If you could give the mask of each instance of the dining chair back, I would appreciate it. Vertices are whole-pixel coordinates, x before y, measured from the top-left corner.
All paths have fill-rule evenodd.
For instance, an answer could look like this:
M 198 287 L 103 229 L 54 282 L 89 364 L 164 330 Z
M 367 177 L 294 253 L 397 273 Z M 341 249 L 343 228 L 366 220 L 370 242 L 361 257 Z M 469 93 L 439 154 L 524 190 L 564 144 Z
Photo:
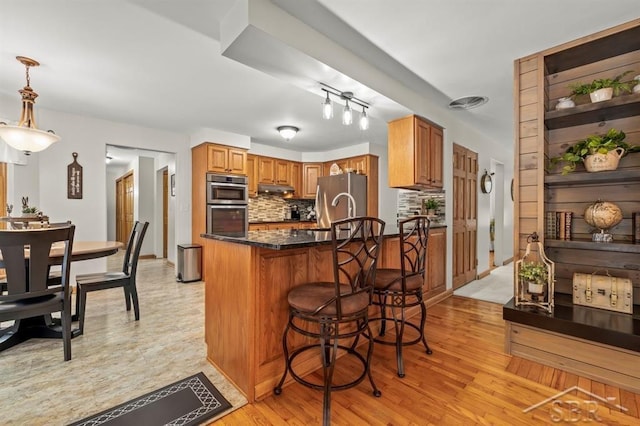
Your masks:
M 79 275 L 76 276 L 77 289 L 76 300 L 76 311 L 78 312 L 79 326 L 79 333 L 83 335 L 86 307 L 87 292 L 107 289 L 111 288 L 122 287 L 124 292 L 125 298 L 126 310 L 130 312 L 132 301 L 136 322 L 140 318 L 138 297 L 136 285 L 136 276 L 139 257 L 142 245 L 149 223 L 136 221 L 132 229 L 125 252 L 121 271 L 92 273 Z
M 374 289 L 373 305 L 379 306 L 380 316 L 370 318 L 371 323 L 380 323 L 379 334 L 374 339 L 376 343 L 396 346 L 397 374 L 400 378 L 405 376 L 403 358 L 403 346 L 412 345 L 422 341 L 428 355 L 432 353 L 427 343 L 424 333 L 426 318 L 426 308 L 423 298 L 423 287 L 425 279 L 427 248 L 430 225 L 430 219 L 426 216 L 413 216 L 399 222 L 400 236 L 399 265 L 395 268 L 378 268 Z M 420 306 L 420 321 L 417 325 L 406 318 L 407 309 L 416 306 Z M 387 321 L 392 321 L 395 327 L 395 334 L 392 340 L 385 338 Z M 417 331 L 417 337 L 410 339 L 405 339 L 405 327 L 410 327 Z
M 381 395 L 373 380 L 371 372 L 371 358 L 373 351 L 373 341 L 368 322 L 368 314 L 385 224 L 381 219 L 370 217 L 354 217 L 333 222 L 331 226 L 333 281 L 304 283 L 291 289 L 287 296 L 289 307 L 289 318 L 282 339 L 285 362 L 285 370 L 281 379 L 274 389 L 274 394 L 279 395 L 288 373 L 299 383 L 314 389 L 323 390 L 323 425 L 330 425 L 331 403 L 331 391 L 353 388 L 368 377 L 376 397 Z M 295 373 L 295 360 L 301 353 L 306 360 L 312 352 L 317 352 L 322 362 L 323 383 L 316 383 Z M 338 353 L 344 353 L 354 358 L 362 367 L 351 380 L 334 383 L 333 379 Z M 366 355 L 362 355 L 358 350 L 358 340 L 361 335 L 369 339 Z M 290 331 L 303 336 L 306 343 L 293 348 L 291 352 L 289 347 L 292 342 L 301 342 L 300 336 L 292 338 L 290 343 L 288 336 Z
M 18 230 L 0 230 L 0 250 L 3 266 L 6 272 L 6 290 L 0 296 L 0 321 L 20 320 L 61 311 L 61 318 L 65 361 L 71 359 L 71 318 L 69 280 L 69 273 L 75 226 L 68 226 L 50 229 Z M 54 287 L 48 286 L 49 269 L 53 262 L 49 256 L 53 244 L 64 244 L 64 252 L 61 265 L 61 285 Z

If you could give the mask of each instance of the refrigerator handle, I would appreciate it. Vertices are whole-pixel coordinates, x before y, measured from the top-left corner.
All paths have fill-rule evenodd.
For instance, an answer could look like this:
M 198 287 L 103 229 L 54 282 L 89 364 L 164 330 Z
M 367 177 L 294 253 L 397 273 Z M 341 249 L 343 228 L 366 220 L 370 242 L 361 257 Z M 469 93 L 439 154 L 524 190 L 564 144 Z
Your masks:
M 315 205 L 314 207 L 316 214 L 316 222 L 317 226 L 320 226 L 321 221 L 320 216 L 319 206 L 320 196 L 319 191 L 320 193 L 320 186 L 321 185 L 317 184 L 315 201 Z

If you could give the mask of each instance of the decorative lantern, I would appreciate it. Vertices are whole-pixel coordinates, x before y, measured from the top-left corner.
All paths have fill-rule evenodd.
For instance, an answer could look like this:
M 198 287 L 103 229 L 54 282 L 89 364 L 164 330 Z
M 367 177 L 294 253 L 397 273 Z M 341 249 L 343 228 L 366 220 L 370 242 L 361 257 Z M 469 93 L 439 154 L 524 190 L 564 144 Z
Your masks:
M 553 313 L 554 299 L 555 264 L 548 258 L 544 252 L 543 244 L 539 241 L 538 233 L 534 233 L 528 236 L 526 250 L 524 256 L 519 260 L 515 262 L 514 269 L 514 280 L 515 306 L 531 306 L 544 309 L 549 313 Z M 533 244 L 537 245 L 537 257 L 531 250 Z

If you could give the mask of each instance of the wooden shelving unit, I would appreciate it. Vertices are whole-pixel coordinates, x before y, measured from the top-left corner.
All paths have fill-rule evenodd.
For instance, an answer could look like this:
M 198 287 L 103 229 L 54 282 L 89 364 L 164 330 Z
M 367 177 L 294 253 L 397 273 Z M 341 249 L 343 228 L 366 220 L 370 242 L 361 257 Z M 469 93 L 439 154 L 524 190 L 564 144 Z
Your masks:
M 572 173 L 561 176 L 561 166 L 550 170 L 548 160 L 562 154 L 568 147 L 592 134 L 602 134 L 612 128 L 624 131 L 631 146 L 640 144 L 640 94 L 621 95 L 605 102 L 579 105 L 570 109 L 553 110 L 558 98 L 570 96 L 569 84 L 616 76 L 628 70 L 640 71 L 640 19 L 517 60 L 515 64 L 516 124 L 515 216 L 514 220 L 516 257 L 523 256 L 529 234 L 535 232 L 544 236 L 546 212 L 569 211 L 573 213 L 573 240 L 543 239 L 545 253 L 555 264 L 555 293 L 556 307 L 552 314 L 539 314 L 508 303 L 503 307 L 503 317 L 506 322 L 505 347 L 507 352 L 638 392 L 640 388 L 640 342 L 637 330 L 640 318 L 640 244 L 632 244 L 631 213 L 640 211 L 640 154 L 631 154 L 622 159 L 617 171 L 588 173 L 580 166 Z M 634 315 L 623 314 L 602 309 L 574 306 L 572 302 L 572 279 L 574 273 L 606 273 L 613 276 L 631 279 L 634 287 Z M 599 199 L 617 204 L 623 212 L 623 221 L 611 230 L 614 242 L 610 243 L 597 243 L 590 240 L 592 228 L 583 220 L 586 207 Z M 611 368 L 611 359 L 616 359 L 615 368 Z

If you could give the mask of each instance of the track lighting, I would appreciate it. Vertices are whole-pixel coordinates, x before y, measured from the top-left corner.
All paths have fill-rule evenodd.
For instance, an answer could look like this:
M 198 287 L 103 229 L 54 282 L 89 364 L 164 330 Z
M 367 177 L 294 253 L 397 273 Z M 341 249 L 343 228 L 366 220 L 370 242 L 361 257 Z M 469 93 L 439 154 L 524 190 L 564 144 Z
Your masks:
M 369 119 L 366 110 L 369 106 L 369 104 L 355 97 L 353 92 L 343 92 L 336 89 L 323 83 L 319 83 L 324 87 L 320 89 L 326 92 L 326 97 L 322 104 L 322 114 L 324 119 L 331 119 L 333 116 L 333 106 L 329 94 L 334 95 L 345 101 L 345 105 L 342 112 L 341 118 L 344 125 L 351 125 L 353 122 L 353 110 L 350 103 L 353 103 L 362 107 L 362 113 L 359 120 L 359 126 L 361 130 L 367 130 L 369 127 Z

